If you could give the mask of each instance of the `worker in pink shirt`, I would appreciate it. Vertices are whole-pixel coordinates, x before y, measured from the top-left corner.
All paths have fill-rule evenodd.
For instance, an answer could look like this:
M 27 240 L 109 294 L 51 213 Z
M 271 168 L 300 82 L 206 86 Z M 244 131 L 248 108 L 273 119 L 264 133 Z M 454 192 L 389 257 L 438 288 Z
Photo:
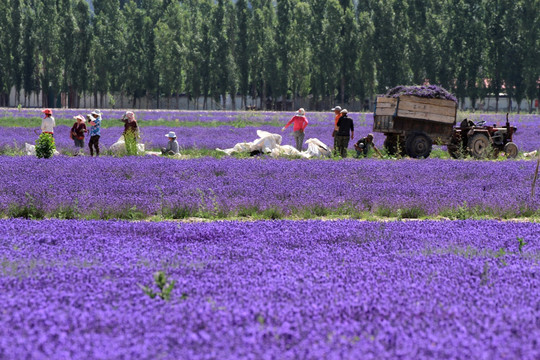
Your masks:
M 296 143 L 296 148 L 298 151 L 302 151 L 302 147 L 305 134 L 304 135 L 304 131 L 308 124 L 308 120 L 305 116 L 305 110 L 302 108 L 300 108 L 287 124 L 282 128 L 282 132 L 293 123 L 293 135 L 295 139 Z

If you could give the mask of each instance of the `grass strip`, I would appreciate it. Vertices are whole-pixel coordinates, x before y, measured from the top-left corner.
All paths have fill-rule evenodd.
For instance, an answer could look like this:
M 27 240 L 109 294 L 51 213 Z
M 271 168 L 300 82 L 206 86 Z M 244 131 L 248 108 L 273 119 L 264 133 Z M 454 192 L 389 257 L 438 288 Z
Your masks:
M 238 128 L 257 126 L 262 126 L 260 125 L 280 127 L 284 124 L 275 120 L 269 121 L 259 121 L 237 120 L 228 122 L 218 121 L 203 122 L 199 121 L 181 121 L 177 119 L 175 120 L 139 120 L 138 123 L 140 127 L 155 127 L 159 126 L 172 127 L 185 127 L 189 128 L 194 127 L 204 127 L 211 128 L 225 126 L 230 126 Z M 0 119 L 0 127 L 21 127 L 30 128 L 34 127 L 38 128 L 41 124 L 41 118 L 37 117 L 26 118 L 20 117 L 4 117 Z M 121 121 L 114 119 L 102 119 L 102 128 L 123 127 L 124 125 Z M 63 118 L 55 118 L 56 124 L 57 125 L 73 126 L 75 119 Z

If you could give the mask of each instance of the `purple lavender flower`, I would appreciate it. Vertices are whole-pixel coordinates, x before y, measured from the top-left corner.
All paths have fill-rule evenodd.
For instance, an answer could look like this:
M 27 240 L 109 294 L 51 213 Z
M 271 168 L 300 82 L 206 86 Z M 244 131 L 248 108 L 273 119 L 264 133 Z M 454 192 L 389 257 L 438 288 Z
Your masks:
M 538 314 L 540 268 L 538 264 L 540 224 L 488 221 L 424 221 L 418 222 L 296 221 L 176 223 L 81 221 L 33 221 L 0 219 L 1 286 L 0 357 L 7 359 L 90 359 L 160 358 L 173 359 L 309 359 L 376 358 L 380 359 L 503 358 L 536 359 L 540 358 Z M 151 286 L 155 271 L 161 271 L 176 284 L 169 301 L 153 300 L 141 290 L 140 285 Z M 519 253 L 517 237 L 525 239 L 527 244 Z

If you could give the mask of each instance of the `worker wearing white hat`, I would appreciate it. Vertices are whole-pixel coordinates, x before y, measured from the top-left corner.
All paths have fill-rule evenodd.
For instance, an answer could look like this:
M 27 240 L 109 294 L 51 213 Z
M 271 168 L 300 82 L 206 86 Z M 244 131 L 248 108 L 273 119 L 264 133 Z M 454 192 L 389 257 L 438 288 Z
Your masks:
M 94 149 L 97 157 L 100 152 L 99 144 L 101 125 L 102 119 L 100 110 L 94 110 L 87 117 L 89 120 L 89 125 L 91 125 L 89 130 L 90 140 L 88 144 L 90 152 L 90 156 L 94 156 Z
M 179 154 L 179 145 L 177 141 L 177 137 L 175 133 L 176 132 L 170 131 L 169 133 L 165 135 L 165 136 L 169 138 L 169 140 L 166 147 L 165 148 L 161 148 L 161 151 L 163 155 L 174 155 Z
M 82 151 L 84 147 L 84 141 L 85 135 L 88 131 L 85 124 L 85 119 L 83 115 L 78 115 L 73 118 L 77 121 L 73 125 L 70 131 L 70 137 L 74 142 L 74 144 L 77 149 L 75 155 Z

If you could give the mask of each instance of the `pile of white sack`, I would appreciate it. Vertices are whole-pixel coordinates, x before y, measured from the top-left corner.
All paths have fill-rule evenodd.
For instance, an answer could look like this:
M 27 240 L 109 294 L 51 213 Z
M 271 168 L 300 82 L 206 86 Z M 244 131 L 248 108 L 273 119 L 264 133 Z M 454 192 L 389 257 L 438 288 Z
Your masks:
M 272 157 L 289 156 L 297 156 L 305 158 L 314 158 L 331 157 L 331 150 L 321 141 L 315 138 L 310 138 L 304 142 L 309 145 L 307 151 L 299 151 L 294 147 L 290 145 L 281 145 L 282 140 L 282 136 L 278 134 L 274 134 L 261 130 L 257 130 L 257 135 L 259 138 L 251 142 L 237 143 L 233 148 L 225 149 L 221 149 L 217 148 L 216 150 L 221 151 L 229 155 L 233 153 L 246 152 L 254 153 L 258 152 L 271 155 Z

